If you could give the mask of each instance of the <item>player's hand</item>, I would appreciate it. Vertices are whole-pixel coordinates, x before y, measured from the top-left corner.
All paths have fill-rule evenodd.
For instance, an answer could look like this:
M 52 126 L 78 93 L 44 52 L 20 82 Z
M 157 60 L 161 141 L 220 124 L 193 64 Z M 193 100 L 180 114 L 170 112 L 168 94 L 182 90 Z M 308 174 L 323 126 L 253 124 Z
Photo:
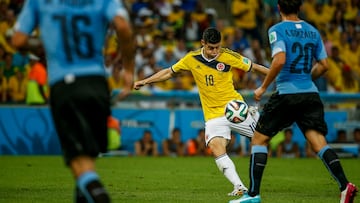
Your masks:
M 257 88 L 254 92 L 254 98 L 256 101 L 260 101 L 261 98 L 264 93 L 265 93 L 266 89 L 261 86 Z
M 143 86 L 146 84 L 143 80 L 139 80 L 141 81 L 136 81 L 134 84 L 133 88 L 136 90 L 138 90 Z

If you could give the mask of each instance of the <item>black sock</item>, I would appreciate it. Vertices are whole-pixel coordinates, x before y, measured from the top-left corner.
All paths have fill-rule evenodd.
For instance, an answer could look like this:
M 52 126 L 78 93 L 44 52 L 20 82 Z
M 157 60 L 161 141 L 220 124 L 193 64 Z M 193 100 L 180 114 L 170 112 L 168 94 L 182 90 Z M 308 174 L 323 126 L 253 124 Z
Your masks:
M 75 190 L 75 203 L 87 203 L 87 202 L 86 198 L 78 187 L 76 187 Z
M 94 180 L 86 185 L 86 189 L 92 198 L 95 203 L 108 203 L 110 202 L 110 198 L 107 192 L 100 182 L 98 180 Z
M 251 196 L 255 196 L 259 194 L 260 192 L 260 188 L 262 176 L 267 162 L 267 153 L 253 153 L 252 155 L 251 153 L 250 166 L 250 174 L 249 172 L 250 178 L 250 188 L 248 194 Z
M 338 183 L 341 191 L 345 190 L 347 185 L 348 181 L 346 177 L 342 167 L 339 159 L 335 151 L 328 147 L 324 147 L 319 153 L 319 156 L 327 168 L 330 173 Z

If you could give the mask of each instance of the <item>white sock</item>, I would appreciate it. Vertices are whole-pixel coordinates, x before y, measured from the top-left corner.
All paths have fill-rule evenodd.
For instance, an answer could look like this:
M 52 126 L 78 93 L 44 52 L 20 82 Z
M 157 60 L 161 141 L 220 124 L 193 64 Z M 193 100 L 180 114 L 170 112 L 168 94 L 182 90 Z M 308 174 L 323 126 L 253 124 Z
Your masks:
M 237 172 L 234 164 L 227 154 L 225 154 L 220 156 L 215 159 L 216 164 L 221 172 L 225 175 L 225 176 L 234 186 L 234 188 L 240 186 L 244 188 L 246 188 L 240 178 Z

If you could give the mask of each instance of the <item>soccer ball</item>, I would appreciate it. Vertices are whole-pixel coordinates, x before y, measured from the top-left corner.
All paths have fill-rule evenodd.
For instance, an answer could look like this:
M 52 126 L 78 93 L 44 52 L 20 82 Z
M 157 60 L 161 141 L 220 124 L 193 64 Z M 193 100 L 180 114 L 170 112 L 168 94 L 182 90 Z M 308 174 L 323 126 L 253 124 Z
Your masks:
M 225 108 L 225 116 L 230 122 L 235 123 L 240 123 L 246 120 L 248 112 L 248 106 L 244 101 L 238 100 L 232 100 L 228 102 Z

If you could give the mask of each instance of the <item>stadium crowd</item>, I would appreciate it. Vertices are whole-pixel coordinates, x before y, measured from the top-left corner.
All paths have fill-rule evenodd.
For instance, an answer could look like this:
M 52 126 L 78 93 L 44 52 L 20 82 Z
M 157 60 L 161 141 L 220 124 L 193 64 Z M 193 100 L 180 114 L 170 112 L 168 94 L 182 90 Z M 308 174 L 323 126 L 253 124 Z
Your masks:
M 232 0 L 223 5 L 229 8 L 232 17 L 220 18 L 215 8 L 206 8 L 206 1 L 190 0 L 123 0 L 130 13 L 135 30 L 137 47 L 136 60 L 136 78 L 140 79 L 148 76 L 160 69 L 169 67 L 189 51 L 200 47 L 199 40 L 204 29 L 210 26 L 217 27 L 222 33 L 224 46 L 234 50 L 249 58 L 256 63 L 269 66 L 270 57 L 267 36 L 267 29 L 280 19 L 275 0 L 262 1 L 258 0 Z M 301 12 L 302 17 L 320 29 L 329 57 L 330 71 L 316 82 L 320 91 L 355 93 L 359 93 L 360 63 L 360 0 L 305 0 Z M 25 0 L 0 0 L 0 95 L 1 103 L 19 104 L 38 104 L 45 103 L 48 95 L 46 84 L 46 62 L 44 54 L 38 39 L 40 33 L 34 32 L 29 47 L 31 52 L 13 49 L 10 45 L 9 41 L 12 34 L 15 20 Z M 109 76 L 108 80 L 110 89 L 121 89 L 122 85 L 121 74 L 121 57 L 117 53 L 117 42 L 115 33 L 110 26 L 104 53 L 105 65 Z M 161 91 L 176 90 L 197 91 L 191 74 L 183 74 L 168 81 L 150 86 L 148 90 Z M 235 86 L 240 90 L 254 90 L 262 80 L 262 76 L 255 74 L 246 74 L 235 69 Z M 41 93 L 31 80 L 41 86 Z M 26 97 L 36 94 L 31 99 Z M 354 109 L 354 104 L 349 106 Z

